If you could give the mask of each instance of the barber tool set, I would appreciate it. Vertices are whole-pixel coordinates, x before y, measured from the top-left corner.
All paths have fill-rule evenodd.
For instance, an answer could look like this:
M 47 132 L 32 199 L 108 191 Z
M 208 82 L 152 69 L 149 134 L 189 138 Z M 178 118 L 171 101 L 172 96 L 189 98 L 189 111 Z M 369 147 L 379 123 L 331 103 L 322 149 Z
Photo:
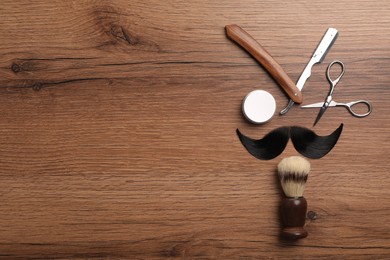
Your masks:
M 319 136 L 313 131 L 301 126 L 280 127 L 268 133 L 261 139 L 256 140 L 246 136 L 237 129 L 237 134 L 242 144 L 251 155 L 260 160 L 270 160 L 275 158 L 283 152 L 290 138 L 295 150 L 303 156 L 292 156 L 282 159 L 277 166 L 277 171 L 281 186 L 285 195 L 281 202 L 281 215 L 282 227 L 281 236 L 286 239 L 295 240 L 306 237 L 309 233 L 304 229 L 307 207 L 307 202 L 303 195 L 304 190 L 310 169 L 310 162 L 303 157 L 311 159 L 320 159 L 332 150 L 341 135 L 343 124 L 327 136 Z M 292 81 L 283 69 L 275 60 L 257 41 L 238 25 L 225 26 L 227 37 L 240 46 L 255 58 L 281 87 L 290 99 L 286 107 L 280 111 L 280 115 L 286 114 L 295 102 L 300 105 L 303 101 L 301 91 L 305 83 L 310 76 L 313 65 L 323 62 L 326 55 L 336 40 L 339 32 L 333 28 L 328 29 L 321 40 L 303 71 L 296 84 Z M 366 117 L 372 112 L 372 105 L 367 100 L 359 100 L 346 103 L 339 103 L 333 100 L 332 95 L 336 86 L 341 79 L 345 72 L 345 65 L 341 61 L 335 60 L 329 64 L 326 70 L 326 77 L 330 84 L 330 89 L 323 102 L 300 106 L 304 108 L 319 108 L 319 112 L 314 122 L 313 127 L 317 124 L 328 107 L 344 107 L 355 117 Z M 255 124 L 264 124 L 274 116 L 276 108 L 276 101 L 270 93 L 264 90 L 254 90 L 244 97 L 242 104 L 242 113 L 248 121 Z M 341 66 L 341 71 L 336 79 L 332 79 L 330 75 L 331 68 L 335 65 Z M 367 106 L 367 113 L 356 113 L 352 108 L 359 103 Z

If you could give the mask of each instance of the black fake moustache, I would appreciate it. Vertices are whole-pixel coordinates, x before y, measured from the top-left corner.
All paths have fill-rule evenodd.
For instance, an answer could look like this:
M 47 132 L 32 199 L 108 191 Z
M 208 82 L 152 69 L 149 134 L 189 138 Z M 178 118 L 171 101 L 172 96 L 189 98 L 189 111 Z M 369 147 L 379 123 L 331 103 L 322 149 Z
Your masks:
M 296 150 L 302 155 L 311 159 L 317 159 L 321 158 L 331 151 L 336 144 L 341 134 L 343 128 L 343 124 L 340 124 L 340 126 L 328 136 L 319 136 L 311 130 L 303 127 L 294 126 L 290 127 L 281 127 L 271 131 L 261 139 L 257 140 L 248 137 L 244 135 L 237 129 L 237 134 L 241 142 L 248 152 L 255 157 L 262 160 L 269 160 L 275 158 L 283 152 L 290 137 Z

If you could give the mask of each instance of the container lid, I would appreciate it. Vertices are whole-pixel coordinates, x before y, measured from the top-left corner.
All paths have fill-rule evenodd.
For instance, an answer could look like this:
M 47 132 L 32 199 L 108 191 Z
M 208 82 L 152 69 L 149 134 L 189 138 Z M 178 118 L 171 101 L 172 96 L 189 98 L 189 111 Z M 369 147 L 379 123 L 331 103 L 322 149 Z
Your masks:
M 258 124 L 264 123 L 270 120 L 274 114 L 276 109 L 276 103 L 274 98 L 269 92 L 262 90 L 254 90 L 247 95 L 244 99 L 242 105 L 242 110 L 244 115 L 249 121 L 253 123 Z

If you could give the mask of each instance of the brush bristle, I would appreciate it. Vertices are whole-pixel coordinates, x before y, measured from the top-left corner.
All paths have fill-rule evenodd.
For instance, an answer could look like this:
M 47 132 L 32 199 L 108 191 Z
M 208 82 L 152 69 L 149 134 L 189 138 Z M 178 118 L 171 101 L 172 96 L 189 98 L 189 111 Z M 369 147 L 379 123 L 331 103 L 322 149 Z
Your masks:
M 292 156 L 284 159 L 278 164 L 278 175 L 284 192 L 287 197 L 302 197 L 307 179 L 310 171 L 310 162 L 304 158 L 300 156 Z

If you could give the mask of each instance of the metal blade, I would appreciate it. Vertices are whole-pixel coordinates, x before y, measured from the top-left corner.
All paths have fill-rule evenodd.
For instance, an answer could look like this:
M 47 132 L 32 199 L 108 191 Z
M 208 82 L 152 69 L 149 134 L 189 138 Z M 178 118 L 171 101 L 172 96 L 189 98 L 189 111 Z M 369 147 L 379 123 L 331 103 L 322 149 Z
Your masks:
M 324 103 L 325 102 L 317 102 L 319 103 L 315 103 L 307 105 L 301 106 L 301 108 L 316 108 L 323 107 Z
M 338 31 L 334 28 L 329 28 L 326 32 L 318 46 L 315 51 L 312 57 L 313 61 L 315 61 L 315 63 L 323 61 L 326 55 L 336 40 L 338 36 Z
M 321 108 L 313 125 L 313 127 L 316 125 L 326 110 L 327 108 L 328 107 L 324 104 Z
M 333 28 L 328 28 L 325 34 L 322 39 L 318 45 L 311 58 L 301 75 L 296 85 L 299 90 L 303 90 L 302 89 L 306 81 L 311 75 L 311 70 L 313 65 L 317 63 L 321 63 L 325 58 L 326 54 L 327 54 L 337 38 L 338 34 L 337 30 Z
M 300 76 L 296 84 L 297 88 L 300 90 L 302 90 L 304 85 L 307 80 L 311 75 L 311 71 L 312 67 L 316 62 L 312 58 L 308 63 L 305 68 L 301 75 Z
M 337 38 L 338 34 L 337 30 L 333 28 L 328 28 L 326 32 L 315 50 L 312 56 L 301 75 L 300 76 L 296 84 L 297 88 L 301 91 L 302 90 L 304 85 L 307 80 L 311 75 L 312 66 L 317 63 L 318 63 L 322 62 Z M 286 114 L 292 106 L 294 102 L 290 100 L 286 108 L 285 108 L 279 113 L 282 115 Z
M 323 107 L 325 103 L 326 102 L 317 102 L 319 103 L 315 103 L 307 105 L 301 106 L 301 108 L 316 108 Z M 337 105 L 337 103 L 336 102 L 332 100 L 328 106 L 333 107 Z

